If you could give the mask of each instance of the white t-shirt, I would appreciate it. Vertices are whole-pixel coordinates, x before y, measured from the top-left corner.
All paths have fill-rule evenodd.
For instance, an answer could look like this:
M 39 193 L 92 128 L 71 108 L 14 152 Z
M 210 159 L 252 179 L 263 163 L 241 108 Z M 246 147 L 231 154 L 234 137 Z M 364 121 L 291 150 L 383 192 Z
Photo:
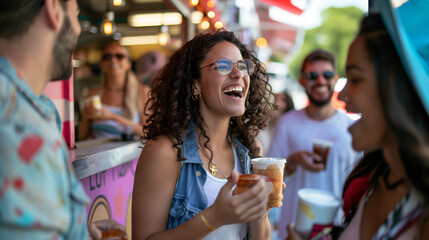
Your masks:
M 224 225 L 219 228 L 215 231 L 210 233 L 210 234 L 203 238 L 203 240 L 211 240 L 224 239 L 222 240 L 231 239 L 244 239 L 247 234 L 247 223 L 239 223 L 235 224 Z M 204 187 L 204 191 L 206 195 L 208 202 L 208 206 L 211 206 L 213 204 L 217 197 L 221 188 L 227 183 L 227 179 L 220 179 L 213 176 L 206 170 L 207 178 Z M 234 169 L 240 174 L 244 173 L 243 169 L 239 160 L 235 147 L 231 147 L 233 148 L 235 163 Z
M 333 142 L 328 157 L 327 163 L 323 171 L 315 173 L 305 170 L 299 166 L 293 174 L 285 177 L 286 188 L 284 190 L 284 195 L 282 211 L 279 226 L 279 236 L 282 240 L 287 237 L 287 233 L 286 226 L 292 222 L 295 222 L 298 209 L 298 202 L 297 191 L 302 188 L 314 188 L 326 190 L 334 193 L 337 197 L 341 198 L 343 185 L 348 175 L 362 156 L 362 153 L 354 151 L 351 145 L 351 136 L 347 130 L 354 121 L 346 114 L 337 110 L 333 116 L 323 121 L 317 121 L 308 117 L 305 109 L 288 112 L 278 120 L 275 132 L 267 156 L 276 157 L 282 157 L 286 158 L 293 153 L 299 151 L 313 151 L 312 139 L 316 138 Z M 339 212 L 334 223 L 339 224 L 343 215 L 342 211 Z

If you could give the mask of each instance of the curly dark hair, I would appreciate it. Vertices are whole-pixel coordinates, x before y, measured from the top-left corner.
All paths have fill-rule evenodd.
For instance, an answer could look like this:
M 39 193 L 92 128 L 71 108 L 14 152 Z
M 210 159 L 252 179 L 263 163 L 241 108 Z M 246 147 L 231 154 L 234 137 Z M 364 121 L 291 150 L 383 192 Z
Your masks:
M 167 135 L 178 150 L 177 156 L 179 160 L 183 160 L 180 146 L 183 142 L 183 138 L 189 127 L 189 122 L 191 118 L 205 139 L 204 146 L 211 152 L 210 162 L 213 154 L 208 144 L 210 140 L 204 128 L 204 120 L 199 112 L 198 101 L 192 100 L 194 80 L 201 77 L 200 66 L 201 62 L 205 59 L 206 55 L 216 44 L 227 41 L 235 45 L 240 51 L 243 58 L 251 59 L 255 65 L 254 73 L 250 77 L 249 92 L 245 103 L 246 109 L 242 116 L 232 118 L 229 129 L 230 138 L 238 138 L 250 151 L 250 157 L 257 157 L 259 150 L 255 141 L 255 136 L 266 127 L 270 112 L 274 106 L 271 99 L 275 99 L 268 81 L 268 77 L 264 68 L 253 52 L 249 51 L 232 32 L 221 30 L 213 33 L 206 33 L 197 35 L 173 54 L 168 64 L 162 68 L 153 81 L 149 99 L 147 105 L 152 113 L 143 129 L 143 140 L 155 139 L 161 135 Z

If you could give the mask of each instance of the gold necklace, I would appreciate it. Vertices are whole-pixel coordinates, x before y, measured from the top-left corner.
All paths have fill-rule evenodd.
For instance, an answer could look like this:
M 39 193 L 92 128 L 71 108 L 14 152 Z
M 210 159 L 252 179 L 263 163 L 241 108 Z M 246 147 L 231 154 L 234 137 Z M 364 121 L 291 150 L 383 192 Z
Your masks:
M 211 175 L 215 177 L 215 176 L 218 172 L 226 179 L 228 180 L 232 177 L 227 177 L 221 170 L 217 168 L 215 162 L 212 160 L 210 161 L 209 157 L 203 152 L 200 146 L 198 146 L 199 149 L 207 159 L 208 163 L 208 169 Z
M 216 169 L 216 166 L 213 160 L 212 159 L 211 166 L 209 168 L 211 174 L 214 176 L 218 173 L 216 172 L 218 172 L 220 171 Z
M 215 163 L 212 159 L 211 161 L 211 165 L 209 164 L 210 165 L 209 168 L 210 172 L 212 176 L 215 176 L 218 172 L 222 174 L 220 175 L 223 175 L 224 178 L 228 180 L 231 178 L 229 177 L 227 177 L 219 168 L 218 170 Z

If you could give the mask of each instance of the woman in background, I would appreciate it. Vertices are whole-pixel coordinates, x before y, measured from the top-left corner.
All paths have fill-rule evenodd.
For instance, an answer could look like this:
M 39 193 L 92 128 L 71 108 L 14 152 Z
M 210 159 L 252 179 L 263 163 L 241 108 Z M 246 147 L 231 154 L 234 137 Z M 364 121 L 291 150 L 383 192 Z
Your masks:
M 122 133 L 142 135 L 143 103 L 144 99 L 140 93 L 141 89 L 136 77 L 131 70 L 131 63 L 128 50 L 117 42 L 112 42 L 105 47 L 100 66 L 102 76 L 101 87 L 90 90 L 84 99 L 89 99 L 94 96 L 98 95 L 101 99 L 101 109 L 97 109 L 91 104 L 85 104 L 82 113 L 82 121 L 79 127 L 79 139 L 96 138 L 104 137 L 109 138 L 120 138 Z
M 419 96 L 417 87 L 414 80 L 408 76 L 391 38 L 388 33 L 380 15 L 376 14 L 371 14 L 363 19 L 359 33 L 350 46 L 346 63 L 347 84 L 338 97 L 346 103 L 346 109 L 350 112 L 361 113 L 361 118 L 349 128 L 353 138 L 352 142 L 354 149 L 367 152 L 365 156 L 351 174 L 345 185 L 343 196 L 346 216 L 344 229 L 338 239 L 429 239 L 428 203 L 429 194 L 429 112 L 424 106 L 424 101 Z M 296 233 L 289 225 L 288 230 L 292 233 L 290 239 L 298 239 Z

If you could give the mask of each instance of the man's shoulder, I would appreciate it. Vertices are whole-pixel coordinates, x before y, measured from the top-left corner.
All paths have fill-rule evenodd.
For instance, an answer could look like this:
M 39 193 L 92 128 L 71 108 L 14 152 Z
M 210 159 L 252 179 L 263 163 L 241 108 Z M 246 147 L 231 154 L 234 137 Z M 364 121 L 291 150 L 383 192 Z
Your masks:
M 2 109 L 6 107 L 8 102 L 9 102 L 13 95 L 15 86 L 7 79 L 7 76 L 6 76 L 0 72 L 0 109 Z
M 11 87 L 12 85 L 12 83 L 8 80 L 8 76 L 7 76 L 1 72 L 0 73 L 0 93 L 2 93 L 2 95 L 5 91 L 6 92 L 4 88 L 5 87 Z

